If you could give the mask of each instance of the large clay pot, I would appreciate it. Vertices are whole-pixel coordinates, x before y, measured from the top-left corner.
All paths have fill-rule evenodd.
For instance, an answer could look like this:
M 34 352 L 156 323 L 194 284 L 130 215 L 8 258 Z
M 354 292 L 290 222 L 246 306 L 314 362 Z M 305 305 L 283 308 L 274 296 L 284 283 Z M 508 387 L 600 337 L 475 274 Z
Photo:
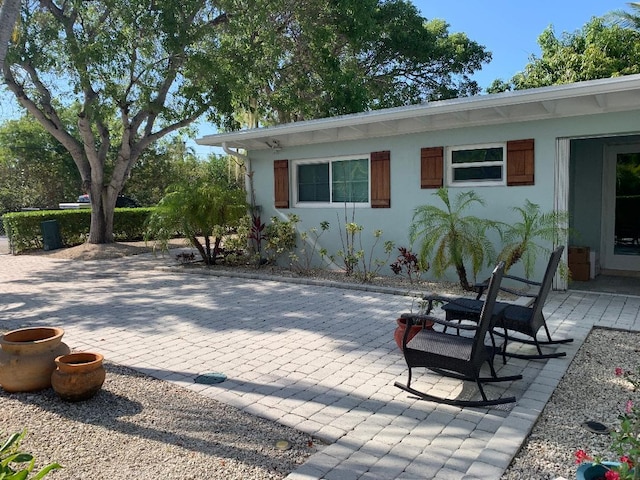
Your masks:
M 41 390 L 51 386 L 51 374 L 55 368 L 55 358 L 70 352 L 69 347 L 61 341 L 64 331 L 61 327 L 33 327 L 15 330 L 4 334 L 0 339 L 0 385 L 6 392 L 27 392 Z
M 55 392 L 64 400 L 75 402 L 88 399 L 94 396 L 100 389 L 104 382 L 106 374 L 103 364 L 103 355 L 98 353 L 86 352 L 77 352 L 57 357 L 55 360 L 56 367 L 51 376 L 51 384 Z

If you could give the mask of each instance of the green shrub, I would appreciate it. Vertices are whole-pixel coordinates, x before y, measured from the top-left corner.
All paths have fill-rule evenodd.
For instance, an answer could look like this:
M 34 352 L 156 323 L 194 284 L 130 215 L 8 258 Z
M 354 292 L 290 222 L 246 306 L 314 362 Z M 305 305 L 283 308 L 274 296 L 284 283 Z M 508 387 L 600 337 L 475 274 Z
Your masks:
M 43 248 L 43 241 L 41 227 L 42 221 L 57 220 L 63 245 L 67 247 L 79 245 L 85 242 L 89 232 L 91 211 L 89 208 L 74 210 L 47 210 L 7 213 L 2 218 L 12 252 L 17 253 Z M 114 219 L 114 240 L 119 241 L 134 241 L 143 238 L 145 222 L 155 208 L 116 208 Z
M 298 216 L 294 214 L 289 214 L 286 221 L 281 220 L 277 217 L 271 217 L 271 223 L 266 226 L 265 233 L 266 243 L 265 250 L 269 263 L 275 263 L 280 256 L 287 254 L 287 255 L 295 249 L 297 232 L 296 225 L 300 220 Z

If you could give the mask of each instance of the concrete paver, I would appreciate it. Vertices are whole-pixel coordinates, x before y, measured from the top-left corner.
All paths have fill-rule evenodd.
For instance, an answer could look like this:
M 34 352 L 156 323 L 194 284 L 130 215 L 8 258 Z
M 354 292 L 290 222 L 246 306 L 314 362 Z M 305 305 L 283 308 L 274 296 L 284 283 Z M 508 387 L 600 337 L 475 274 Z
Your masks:
M 409 298 L 388 293 L 342 289 L 301 282 L 295 283 L 261 279 L 189 274 L 163 269 L 172 257 L 158 258 L 146 255 L 112 261 L 76 262 L 45 257 L 0 255 L 0 282 L 2 290 L 0 325 L 3 331 L 36 325 L 56 325 L 65 328 L 64 341 L 73 349 L 100 351 L 108 360 L 176 384 L 254 414 L 291 426 L 331 443 L 289 475 L 288 479 L 348 479 L 433 478 L 444 479 L 499 478 L 519 449 L 582 342 L 594 325 L 640 331 L 640 298 L 577 292 L 553 292 L 544 308 L 552 331 L 558 336 L 571 334 L 575 343 L 562 346 L 568 357 L 546 361 L 510 360 L 506 366 L 496 361 L 503 374 L 523 373 L 524 380 L 502 387 L 488 386 L 491 395 L 500 395 L 505 388 L 519 400 L 511 407 L 465 409 L 419 401 L 393 386 L 394 380 L 406 381 L 406 365 L 393 340 L 394 319 L 412 306 Z M 417 373 L 415 385 L 449 394 L 475 392 L 475 386 L 431 374 Z M 224 372 L 229 380 L 217 385 L 197 385 L 193 379 L 206 372 Z

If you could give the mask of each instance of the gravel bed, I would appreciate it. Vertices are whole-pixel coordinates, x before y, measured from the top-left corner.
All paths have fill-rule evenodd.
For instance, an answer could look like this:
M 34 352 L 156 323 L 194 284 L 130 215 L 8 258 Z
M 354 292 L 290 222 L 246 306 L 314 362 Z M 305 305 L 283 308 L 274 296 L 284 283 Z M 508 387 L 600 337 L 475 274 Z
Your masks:
M 131 369 L 105 362 L 107 376 L 101 391 L 90 400 L 76 403 L 63 402 L 51 389 L 33 393 L 8 393 L 0 391 L 0 430 L 3 442 L 9 434 L 26 428 L 28 432 L 21 449 L 35 455 L 39 468 L 50 462 L 59 462 L 65 468 L 53 472 L 45 478 L 53 480 L 150 479 L 282 479 L 301 464 L 319 447 L 308 435 L 270 421 L 253 416 L 167 382 L 148 377 Z M 281 440 L 289 442 L 289 450 L 276 449 L 276 443 Z
M 614 429 L 619 425 L 618 417 L 623 411 L 627 400 L 640 401 L 640 392 L 633 392 L 629 382 L 615 376 L 615 367 L 636 371 L 640 363 L 640 333 L 633 333 L 601 329 L 594 329 L 578 352 L 572 363 L 534 427 L 528 439 L 501 479 L 506 480 L 536 479 L 540 480 L 553 479 L 560 476 L 570 479 L 575 477 L 576 467 L 574 454 L 579 449 L 583 449 L 593 456 L 597 455 L 609 460 L 617 460 L 618 456 L 611 449 L 611 435 L 592 433 L 583 426 L 585 421 L 594 420 Z

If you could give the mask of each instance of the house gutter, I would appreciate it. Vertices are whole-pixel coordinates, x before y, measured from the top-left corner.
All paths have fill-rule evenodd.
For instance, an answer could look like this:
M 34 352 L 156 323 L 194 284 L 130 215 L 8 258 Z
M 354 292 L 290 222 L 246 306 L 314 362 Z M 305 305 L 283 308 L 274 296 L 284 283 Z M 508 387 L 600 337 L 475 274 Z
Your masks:
M 253 186 L 253 172 L 251 168 L 251 162 L 249 156 L 240 153 L 236 150 L 232 150 L 228 145 L 227 142 L 222 142 L 222 147 L 225 153 L 241 161 L 244 165 L 246 170 L 245 183 L 245 188 L 247 192 L 249 197 L 249 201 L 252 213 L 255 208 L 255 192 Z

